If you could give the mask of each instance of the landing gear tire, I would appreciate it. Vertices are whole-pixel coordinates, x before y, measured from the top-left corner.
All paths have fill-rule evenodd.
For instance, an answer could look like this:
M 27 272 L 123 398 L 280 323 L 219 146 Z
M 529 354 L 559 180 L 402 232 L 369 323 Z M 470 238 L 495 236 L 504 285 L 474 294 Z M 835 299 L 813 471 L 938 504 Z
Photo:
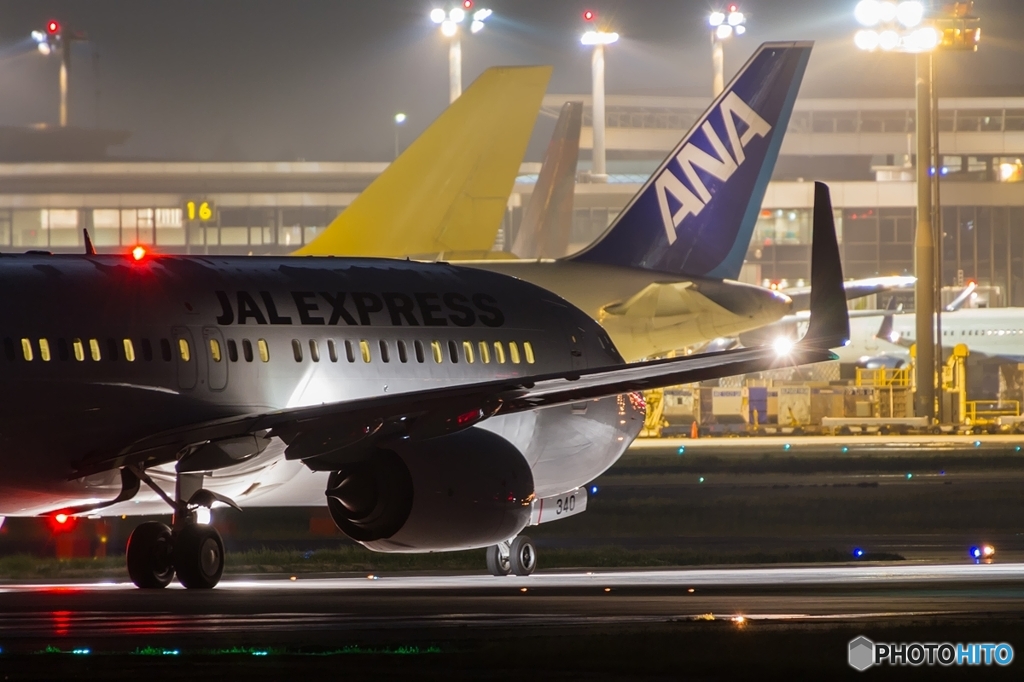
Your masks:
M 159 589 L 168 586 L 175 574 L 172 549 L 173 545 L 171 529 L 167 525 L 157 522 L 146 522 L 138 526 L 129 537 L 126 554 L 127 569 L 132 582 L 139 588 Z
M 511 571 L 511 560 L 508 542 L 488 547 L 486 551 L 486 559 L 488 571 L 494 576 L 507 576 Z
M 211 526 L 191 523 L 184 526 L 175 536 L 173 552 L 175 569 L 179 580 L 184 587 L 191 589 L 211 589 L 220 581 L 224 567 L 224 546 L 219 532 Z
M 510 564 L 511 572 L 518 576 L 527 576 L 533 573 L 536 567 L 537 561 L 537 555 L 536 548 L 532 541 L 527 536 L 518 536 L 512 541 L 510 549 Z

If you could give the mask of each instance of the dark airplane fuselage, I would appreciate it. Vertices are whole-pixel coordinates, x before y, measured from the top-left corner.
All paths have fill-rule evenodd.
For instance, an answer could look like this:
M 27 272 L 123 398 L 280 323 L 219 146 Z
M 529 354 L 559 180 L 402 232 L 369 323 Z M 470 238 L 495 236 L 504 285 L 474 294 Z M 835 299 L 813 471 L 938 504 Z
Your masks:
M 77 464 L 116 453 L 139 438 L 212 419 L 474 382 L 620 364 L 621 359 L 600 327 L 588 316 L 548 291 L 511 277 L 468 268 L 392 260 L 305 258 L 171 257 L 3 255 L 0 266 L 0 516 L 33 514 L 116 493 L 116 471 L 75 479 Z M 511 440 L 532 467 L 538 494 L 555 494 L 586 482 L 614 463 L 641 428 L 643 411 L 620 397 L 594 401 L 583 409 L 553 408 L 494 418 L 481 425 Z M 321 489 L 307 503 L 323 504 Z

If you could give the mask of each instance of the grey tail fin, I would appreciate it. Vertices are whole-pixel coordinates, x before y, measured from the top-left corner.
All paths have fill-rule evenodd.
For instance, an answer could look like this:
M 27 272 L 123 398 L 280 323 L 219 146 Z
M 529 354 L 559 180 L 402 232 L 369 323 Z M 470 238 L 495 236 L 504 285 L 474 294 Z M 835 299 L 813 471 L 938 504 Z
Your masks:
M 809 329 L 800 343 L 819 348 L 833 348 L 847 345 L 850 337 L 849 319 L 839 250 L 829 189 L 824 183 L 816 182 L 813 217 L 811 272 L 810 313 Z
M 513 245 L 512 251 L 516 256 L 527 259 L 564 257 L 568 249 L 572 223 L 574 195 L 582 122 L 583 102 L 566 102 L 563 106 L 545 156 L 537 182 Z
M 97 254 L 96 250 L 90 236 L 87 228 L 83 228 L 84 241 L 85 249 L 85 255 L 92 256 Z

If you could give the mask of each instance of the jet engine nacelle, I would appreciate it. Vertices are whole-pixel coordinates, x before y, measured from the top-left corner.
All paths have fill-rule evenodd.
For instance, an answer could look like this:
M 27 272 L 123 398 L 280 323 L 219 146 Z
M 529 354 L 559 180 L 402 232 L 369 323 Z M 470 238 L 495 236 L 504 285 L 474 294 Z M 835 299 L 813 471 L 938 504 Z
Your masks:
M 327 490 L 328 507 L 335 523 L 346 535 L 373 550 L 387 552 L 412 552 L 458 550 L 490 546 L 516 536 L 529 522 L 534 483 L 530 468 L 517 448 L 500 436 L 476 427 L 453 434 L 416 442 L 402 442 L 385 449 L 378 449 L 367 460 L 331 473 Z

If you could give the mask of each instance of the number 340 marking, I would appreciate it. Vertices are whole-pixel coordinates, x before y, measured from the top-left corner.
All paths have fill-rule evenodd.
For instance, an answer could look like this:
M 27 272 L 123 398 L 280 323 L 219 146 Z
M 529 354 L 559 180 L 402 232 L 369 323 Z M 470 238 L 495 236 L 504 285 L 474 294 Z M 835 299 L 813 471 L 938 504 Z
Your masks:
M 576 504 L 576 499 L 575 495 L 570 495 L 563 498 L 556 499 L 555 511 L 556 515 L 555 516 L 574 511 Z

